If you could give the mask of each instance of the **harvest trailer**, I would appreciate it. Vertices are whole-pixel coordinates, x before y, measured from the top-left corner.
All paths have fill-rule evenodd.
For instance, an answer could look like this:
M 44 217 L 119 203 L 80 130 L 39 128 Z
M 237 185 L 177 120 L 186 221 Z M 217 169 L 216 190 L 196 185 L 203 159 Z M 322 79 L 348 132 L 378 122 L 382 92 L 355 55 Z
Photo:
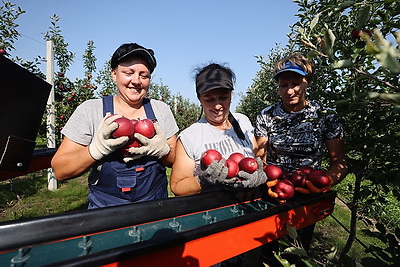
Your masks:
M 288 227 L 300 229 L 323 219 L 333 212 L 336 193 L 332 191 L 324 194 L 296 196 L 284 204 L 279 204 L 268 197 L 266 187 L 232 192 L 224 191 L 209 192 L 194 195 L 98 209 L 64 213 L 30 219 L 12 221 L 0 223 L 0 266 L 186 266 L 209 266 L 243 253 L 286 235 Z M 2 157 L 0 163 L 0 181 L 50 167 L 50 161 L 55 152 L 51 149 L 33 150 L 35 140 L 44 110 L 50 88 L 48 84 L 21 68 L 4 57 L 0 57 L 0 76 L 16 77 L 21 84 L 24 79 L 29 86 L 25 86 L 37 93 L 30 96 L 41 98 L 21 108 L 20 102 L 9 104 L 22 114 L 31 114 L 30 122 L 21 126 L 18 120 L 10 121 L 11 128 L 0 130 L 0 146 Z M 2 92 L 17 91 L 14 81 L 4 84 L 5 77 L 0 78 Z M 2 102 L 11 102 L 10 98 L 3 98 Z

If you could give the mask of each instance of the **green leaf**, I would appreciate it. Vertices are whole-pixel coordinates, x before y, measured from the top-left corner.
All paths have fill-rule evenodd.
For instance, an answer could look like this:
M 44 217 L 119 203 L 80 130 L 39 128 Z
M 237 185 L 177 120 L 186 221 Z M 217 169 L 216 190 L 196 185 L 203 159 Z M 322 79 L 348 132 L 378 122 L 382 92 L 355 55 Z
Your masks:
M 355 4 L 357 2 L 355 1 L 346 1 L 344 2 L 337 7 L 336 10 L 343 10 Z
M 319 20 L 320 14 L 320 13 L 316 15 L 312 20 L 310 24 L 310 28 L 312 31 L 314 27 L 315 27 Z
M 326 47 L 332 48 L 334 45 L 336 38 L 336 37 L 331 29 L 328 28 L 325 33 L 324 36 L 326 45 L 328 46 Z
M 332 65 L 331 64 L 332 68 L 336 69 L 347 68 L 352 67 L 354 65 L 352 61 L 348 59 L 343 59 L 345 60 L 339 60 L 335 62 Z
M 306 250 L 302 248 L 293 247 L 289 247 L 284 250 L 283 254 L 290 254 L 302 256 L 307 256 L 307 254 Z
M 288 224 L 286 225 L 287 229 L 287 232 L 290 238 L 295 239 L 297 239 L 298 235 L 296 229 Z
M 396 41 L 400 47 L 400 30 L 399 32 L 395 32 L 394 35 L 396 39 Z
M 392 55 L 389 51 L 382 51 L 376 55 L 376 57 L 382 65 L 384 67 L 395 73 L 400 73 L 400 63 L 397 58 Z
M 360 10 L 360 11 L 357 18 L 357 24 L 356 29 L 362 29 L 366 24 L 370 17 L 370 6 L 368 5 L 364 5 Z
M 379 93 L 373 92 L 371 92 L 368 94 L 369 98 L 374 99 L 379 99 L 390 102 L 391 103 L 396 105 L 400 105 L 400 93 L 395 94 Z
M 290 262 L 287 260 L 282 258 L 281 256 L 274 252 L 274 255 L 277 260 L 282 264 L 282 266 L 286 267 L 290 267 Z

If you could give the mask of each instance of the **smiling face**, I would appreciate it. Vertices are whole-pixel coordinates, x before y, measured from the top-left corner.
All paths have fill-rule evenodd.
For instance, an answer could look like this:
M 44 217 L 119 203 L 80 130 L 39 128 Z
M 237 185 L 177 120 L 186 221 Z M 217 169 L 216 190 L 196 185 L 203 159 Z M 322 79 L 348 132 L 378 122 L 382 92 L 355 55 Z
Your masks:
M 139 58 L 133 58 L 120 63 L 117 67 L 111 71 L 112 77 L 118 89 L 118 96 L 124 101 L 130 105 L 141 105 L 143 97 L 145 96 L 149 88 L 151 75 L 145 61 Z
M 301 75 L 294 72 L 288 71 L 280 74 L 278 82 L 278 87 L 279 91 L 283 104 L 284 109 L 289 112 L 296 112 L 301 110 L 305 107 L 307 103 L 306 96 L 306 89 L 309 85 L 305 77 Z
M 199 95 L 199 99 L 203 108 L 205 115 L 206 120 L 212 125 L 219 127 L 223 129 L 230 127 L 228 119 L 232 94 L 232 90 L 222 88 L 220 89 L 215 89 L 207 92 L 203 94 Z

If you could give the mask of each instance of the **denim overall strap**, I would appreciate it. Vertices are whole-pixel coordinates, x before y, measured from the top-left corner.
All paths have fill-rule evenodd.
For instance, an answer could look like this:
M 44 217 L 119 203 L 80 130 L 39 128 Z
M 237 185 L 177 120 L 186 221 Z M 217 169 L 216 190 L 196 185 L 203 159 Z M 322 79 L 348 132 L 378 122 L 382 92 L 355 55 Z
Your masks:
M 103 117 L 105 116 L 107 112 L 110 112 L 112 115 L 114 112 L 113 97 L 114 96 L 110 95 L 102 98 L 103 106 Z
M 142 104 L 143 102 L 144 110 L 145 108 L 146 117 L 151 120 L 156 120 L 156 118 L 153 110 L 150 103 L 150 99 L 148 98 L 144 98 Z
M 103 117 L 105 116 L 107 112 L 110 112 L 112 115 L 114 112 L 113 97 L 111 94 L 110 96 L 106 96 L 102 98 L 103 106 Z M 150 103 L 150 99 L 148 98 L 144 98 L 143 100 L 143 104 L 147 118 L 151 120 L 156 120 L 156 118 L 153 110 Z

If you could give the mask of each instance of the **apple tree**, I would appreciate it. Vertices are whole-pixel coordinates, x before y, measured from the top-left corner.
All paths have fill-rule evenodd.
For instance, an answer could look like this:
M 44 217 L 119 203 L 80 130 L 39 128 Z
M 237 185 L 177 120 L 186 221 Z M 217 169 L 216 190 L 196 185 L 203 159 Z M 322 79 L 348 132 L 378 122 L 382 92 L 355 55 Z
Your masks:
M 352 230 L 347 243 L 342 253 L 342 260 L 355 238 L 355 224 L 358 207 L 380 220 L 385 209 L 388 193 L 399 198 L 400 168 L 398 161 L 400 154 L 400 117 L 399 113 L 400 97 L 400 52 L 399 48 L 400 40 L 400 5 L 399 1 L 326 1 L 296 1 L 300 7 L 299 12 L 299 20 L 293 27 L 293 39 L 300 50 L 316 60 L 318 68 L 317 73 L 318 80 L 309 96 L 334 105 L 344 121 L 350 170 L 356 177 L 352 207 Z M 387 226 L 398 231 L 399 221 L 392 223 L 386 221 Z M 396 258 L 395 253 L 381 257 L 393 262 Z
M 390 211 L 385 209 L 389 196 L 399 199 L 400 171 L 399 159 L 400 155 L 400 78 L 399 48 L 400 42 L 400 2 L 392 0 L 381 1 L 305 0 L 295 0 L 299 7 L 297 15 L 299 19 L 291 28 L 289 35 L 289 44 L 283 49 L 274 49 L 268 57 L 258 57 L 261 68 L 238 109 L 253 118 L 256 111 L 275 101 L 276 84 L 271 80 L 274 62 L 292 52 L 300 52 L 313 59 L 316 64 L 316 78 L 308 91 L 308 98 L 319 101 L 325 106 L 335 108 L 343 120 L 345 132 L 346 151 L 351 173 L 355 174 L 356 180 L 349 192 L 353 193 L 352 214 L 352 230 L 342 254 L 342 260 L 356 237 L 354 231 L 357 211 L 361 211 L 382 221 Z M 390 247 L 385 255 L 379 254 L 391 264 L 396 261 L 396 242 L 389 242 Z M 399 216 L 392 216 L 390 220 L 383 221 L 388 228 L 399 232 Z
M 74 61 L 75 54 L 68 50 L 69 45 L 66 41 L 58 24 L 60 17 L 53 15 L 51 18 L 51 26 L 48 31 L 44 34 L 44 39 L 47 41 L 51 40 L 54 45 L 54 60 L 57 67 L 54 82 L 54 88 L 55 100 L 54 104 L 55 108 L 56 118 L 55 124 L 56 138 L 57 145 L 59 145 L 62 139 L 60 131 L 77 106 L 87 99 L 94 98 L 95 91 L 97 87 L 93 77 L 96 71 L 96 58 L 94 54 L 95 45 L 93 41 L 88 41 L 87 45 L 82 57 L 84 70 L 84 76 L 81 78 L 77 78 L 73 81 L 69 79 L 67 74 Z
M 160 84 L 151 83 L 149 91 L 149 97 L 160 100 L 168 104 L 170 107 L 180 130 L 181 131 L 186 128 L 199 119 L 200 113 L 200 106 L 183 97 L 179 94 L 173 95 L 169 89 L 169 87 L 165 85 L 161 82 Z
M 20 35 L 17 28 L 19 26 L 16 22 L 19 16 L 25 13 L 22 9 L 9 1 L 5 1 L 1 7 L 0 5 L 0 19 L 1 17 L 0 24 L 0 55 L 4 55 L 7 54 L 7 50 L 15 49 L 13 45 Z

